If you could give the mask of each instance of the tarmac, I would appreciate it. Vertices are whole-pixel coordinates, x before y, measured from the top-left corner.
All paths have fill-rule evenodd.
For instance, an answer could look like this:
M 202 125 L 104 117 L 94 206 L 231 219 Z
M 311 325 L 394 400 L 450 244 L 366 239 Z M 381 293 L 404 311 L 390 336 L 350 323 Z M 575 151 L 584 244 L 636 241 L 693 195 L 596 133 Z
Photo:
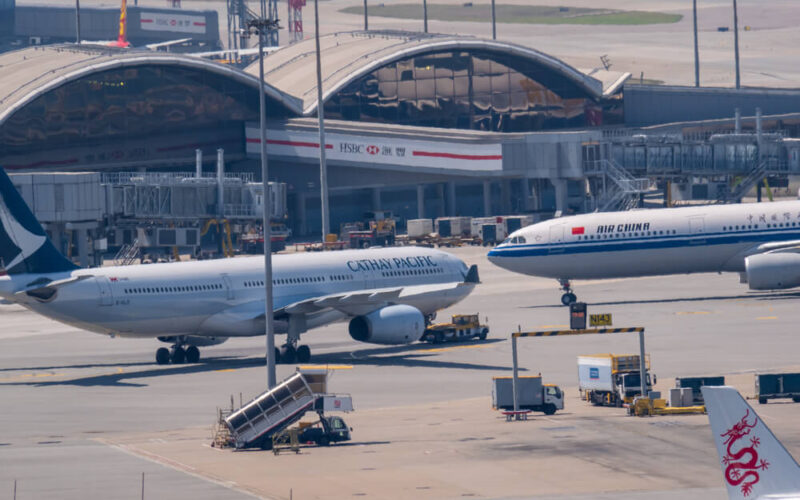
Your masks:
M 548 417 L 538 413 L 526 422 L 507 422 L 490 407 L 491 377 L 511 374 L 511 331 L 566 328 L 568 317 L 555 282 L 512 274 L 488 264 L 482 246 L 450 249 L 469 264 L 478 263 L 482 282 L 464 302 L 439 314 L 439 321 L 454 313 L 479 313 L 492 329 L 487 340 L 445 345 L 373 346 L 352 341 L 343 322 L 309 332 L 302 338 L 312 349 L 314 363 L 333 367 L 330 390 L 351 394 L 357 411 L 343 416 L 353 429 L 353 442 L 326 448 L 307 447 L 298 455 L 210 448 L 217 408 L 245 401 L 265 389 L 264 338 L 237 339 L 203 350 L 200 364 L 159 366 L 153 363 L 157 340 L 111 339 L 57 324 L 12 305 L 0 305 L 0 498 L 11 498 L 15 480 L 18 498 L 233 498 L 530 498 L 725 499 L 722 475 L 705 415 L 629 418 L 622 409 L 593 407 L 578 398 L 576 355 L 604 352 L 637 353 L 637 334 L 520 339 L 519 358 L 523 373 L 541 373 L 546 382 L 559 384 L 566 392 L 565 410 Z M 615 327 L 643 326 L 658 388 L 665 394 L 676 376 L 723 375 L 746 396 L 753 397 L 753 372 L 797 370 L 800 339 L 795 333 L 799 292 L 750 293 L 734 274 L 705 274 L 574 283 L 575 291 L 592 313 L 611 313 Z M 800 405 L 779 401 L 754 407 L 791 453 L 800 457 Z M 295 365 L 278 365 L 279 380 L 295 371 Z

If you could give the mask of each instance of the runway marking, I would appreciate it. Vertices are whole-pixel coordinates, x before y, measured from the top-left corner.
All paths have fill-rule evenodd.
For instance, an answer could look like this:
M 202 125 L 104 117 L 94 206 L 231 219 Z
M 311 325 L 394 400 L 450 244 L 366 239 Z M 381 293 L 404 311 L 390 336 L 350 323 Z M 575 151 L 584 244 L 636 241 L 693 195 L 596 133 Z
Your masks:
M 679 315 L 703 315 L 712 314 L 712 312 L 710 311 L 680 311 L 682 312 L 677 312 L 674 314 Z
M 478 345 L 463 345 L 447 347 L 428 349 L 424 349 L 415 352 L 442 352 L 460 349 L 474 349 L 491 347 L 491 345 L 480 344 Z
M 541 325 L 536 328 L 540 329 L 558 329 L 569 328 L 569 325 L 563 324 L 559 324 L 555 325 Z
M 353 365 L 298 365 L 298 369 L 318 369 L 339 370 L 349 370 L 353 369 Z
M 229 481 L 215 477 L 207 473 L 198 472 L 196 468 L 182 463 L 130 445 L 117 444 L 102 438 L 97 438 L 94 440 L 124 453 L 184 473 L 188 475 L 255 498 L 264 498 L 259 494 L 239 485 L 233 481 Z
M 43 378 L 48 377 L 63 376 L 63 374 L 55 373 L 33 373 L 29 374 L 24 374 L 15 376 L 7 377 L 0 377 L 0 380 L 5 381 L 22 380 L 30 378 Z
M 776 320 L 779 318 L 776 316 L 762 316 L 755 319 L 760 320 Z
M 216 372 L 231 372 L 236 371 L 236 369 L 230 368 L 226 369 L 220 369 L 214 371 Z

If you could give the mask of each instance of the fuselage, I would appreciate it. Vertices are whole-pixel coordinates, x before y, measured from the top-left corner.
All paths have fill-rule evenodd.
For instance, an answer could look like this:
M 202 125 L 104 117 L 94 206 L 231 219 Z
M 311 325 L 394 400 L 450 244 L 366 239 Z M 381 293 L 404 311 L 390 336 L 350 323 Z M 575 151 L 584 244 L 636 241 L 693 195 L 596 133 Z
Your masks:
M 498 266 L 523 274 L 560 279 L 594 279 L 706 272 L 745 272 L 745 260 L 760 244 L 800 239 L 800 201 L 674 208 L 586 214 L 553 219 L 520 229 L 489 253 L 489 260 Z
M 263 328 L 248 320 L 260 314 L 263 320 L 265 297 L 263 256 L 231 259 L 84 269 L 45 277 L 52 281 L 87 276 L 84 280 L 61 287 L 51 299 L 43 300 L 12 292 L 28 288 L 33 280 L 43 276 L 16 275 L 0 277 L 0 294 L 46 316 L 80 328 L 100 333 L 133 336 L 203 335 L 242 336 L 263 334 Z M 405 300 L 400 296 L 396 302 L 414 306 L 427 315 L 459 301 L 472 290 L 472 286 L 454 287 L 452 291 L 424 294 L 425 285 L 463 282 L 468 269 L 462 261 L 445 252 L 417 247 L 392 248 L 273 256 L 273 289 L 275 310 L 312 298 L 347 292 L 402 287 L 423 291 Z M 347 316 L 332 310 L 317 316 L 310 316 L 309 327 L 343 319 Z M 285 330 L 286 325 L 278 321 L 275 328 Z

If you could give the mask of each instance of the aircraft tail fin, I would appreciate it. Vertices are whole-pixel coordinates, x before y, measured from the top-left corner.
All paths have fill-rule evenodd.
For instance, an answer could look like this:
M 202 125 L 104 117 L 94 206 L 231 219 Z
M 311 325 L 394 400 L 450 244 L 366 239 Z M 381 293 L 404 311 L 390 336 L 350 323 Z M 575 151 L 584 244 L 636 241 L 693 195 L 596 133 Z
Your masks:
M 28 207 L 4 170 L 0 167 L 0 260 L 8 275 L 23 274 L 46 274 L 73 270 L 78 268 L 59 252 L 48 238 L 44 230 Z
M 753 409 L 734 388 L 725 386 L 701 388 L 707 410 L 713 436 L 720 459 L 724 478 L 730 499 L 746 499 L 750 500 L 769 495 L 800 494 L 800 467 Z
M 130 44 L 127 40 L 127 0 L 121 0 L 121 7 L 120 12 L 119 27 L 118 38 L 116 42 L 111 45 L 122 48 L 129 47 Z

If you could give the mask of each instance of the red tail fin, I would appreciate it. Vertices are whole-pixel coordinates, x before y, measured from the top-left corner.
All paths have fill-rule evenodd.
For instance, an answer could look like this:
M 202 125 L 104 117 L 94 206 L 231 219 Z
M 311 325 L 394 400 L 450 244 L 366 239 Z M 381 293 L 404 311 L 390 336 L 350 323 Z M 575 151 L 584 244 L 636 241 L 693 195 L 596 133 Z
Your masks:
M 130 45 L 127 39 L 127 0 L 122 0 L 120 13 L 118 41 L 112 44 L 113 46 L 120 47 L 127 47 Z

